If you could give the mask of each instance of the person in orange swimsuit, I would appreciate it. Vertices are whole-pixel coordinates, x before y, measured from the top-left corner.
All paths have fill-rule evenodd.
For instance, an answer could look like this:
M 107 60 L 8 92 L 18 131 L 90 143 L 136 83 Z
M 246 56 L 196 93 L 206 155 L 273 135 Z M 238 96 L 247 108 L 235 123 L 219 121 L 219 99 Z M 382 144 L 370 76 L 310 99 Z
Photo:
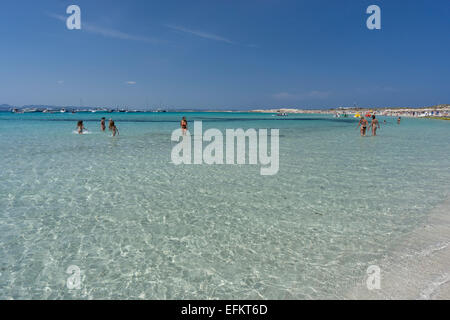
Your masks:
M 181 119 L 180 125 L 184 136 L 186 134 L 187 128 L 187 122 L 186 117 L 183 116 L 182 121 Z

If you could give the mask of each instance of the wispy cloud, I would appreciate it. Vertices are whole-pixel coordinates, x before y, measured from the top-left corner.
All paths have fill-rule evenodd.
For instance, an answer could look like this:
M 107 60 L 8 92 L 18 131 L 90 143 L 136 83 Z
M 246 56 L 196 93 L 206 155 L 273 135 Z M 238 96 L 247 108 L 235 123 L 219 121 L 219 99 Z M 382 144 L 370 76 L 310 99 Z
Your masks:
M 167 24 L 165 26 L 173 30 L 193 35 L 206 39 L 223 42 L 230 44 L 235 44 L 237 43 L 233 41 L 224 37 L 211 33 L 198 30 L 194 30 L 179 26 Z
M 58 80 L 57 83 L 58 84 L 62 85 L 63 83 L 64 85 L 64 81 L 62 80 Z
M 134 85 L 137 83 L 134 81 L 126 81 L 125 83 L 129 85 Z
M 281 100 L 296 100 L 317 99 L 324 99 L 328 97 L 332 93 L 329 91 L 323 91 L 313 90 L 313 91 L 302 93 L 295 93 L 283 92 L 277 93 L 272 95 L 273 98 Z
M 105 28 L 90 24 L 83 21 L 82 24 L 81 31 L 85 31 L 90 33 L 112 38 L 145 42 L 156 44 L 163 42 L 157 38 L 135 35 L 116 30 L 107 28 Z M 49 13 L 47 15 L 58 20 L 66 22 L 67 17 L 60 15 Z

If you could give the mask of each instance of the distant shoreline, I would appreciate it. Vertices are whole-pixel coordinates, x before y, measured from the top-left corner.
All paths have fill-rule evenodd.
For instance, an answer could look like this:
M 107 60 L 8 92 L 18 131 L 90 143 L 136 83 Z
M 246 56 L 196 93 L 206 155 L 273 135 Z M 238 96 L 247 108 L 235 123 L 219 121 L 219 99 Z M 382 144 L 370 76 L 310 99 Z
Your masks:
M 51 114 L 60 113 L 163 113 L 172 112 L 182 113 L 205 112 L 209 112 L 246 113 L 270 113 L 285 116 L 292 114 L 331 114 L 337 117 L 344 116 L 372 115 L 415 117 L 420 117 L 436 119 L 450 120 L 450 104 L 443 104 L 434 106 L 415 108 L 400 107 L 396 108 L 367 108 L 351 107 L 347 108 L 317 109 L 278 108 L 268 109 L 236 110 L 180 109 L 169 109 L 143 110 L 127 108 L 118 109 L 114 108 L 82 107 L 83 108 L 69 107 L 35 106 L 13 107 L 12 106 L 0 108 L 0 112 L 9 112 L 21 114 L 26 113 L 47 113 Z
M 394 116 L 417 117 L 423 117 L 439 119 L 444 118 L 446 121 L 450 114 L 450 105 L 440 105 L 428 107 L 416 108 L 357 108 L 359 107 L 351 108 L 327 109 L 306 110 L 302 109 L 292 109 L 288 108 L 251 110 L 250 112 L 261 113 L 274 113 L 286 115 L 291 114 L 332 114 L 338 116 L 346 115 L 346 116 L 359 114 L 364 115 L 368 114 L 373 115 Z

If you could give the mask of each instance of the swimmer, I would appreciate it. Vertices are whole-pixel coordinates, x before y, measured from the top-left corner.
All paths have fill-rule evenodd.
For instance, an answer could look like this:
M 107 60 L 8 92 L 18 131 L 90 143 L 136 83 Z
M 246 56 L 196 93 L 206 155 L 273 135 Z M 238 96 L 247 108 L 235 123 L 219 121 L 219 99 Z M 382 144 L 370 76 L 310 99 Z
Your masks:
M 83 130 L 88 130 L 84 127 L 83 123 L 84 122 L 80 120 L 79 122 L 78 120 L 77 127 L 78 134 L 83 134 Z
M 117 133 L 119 136 L 119 131 L 114 122 L 114 121 L 111 120 L 109 126 L 110 124 L 110 130 L 112 131 L 113 135 L 112 135 L 113 137 L 116 136 Z
M 110 117 L 109 122 L 109 126 L 108 127 L 111 132 L 112 130 L 112 125 L 114 125 L 114 122 Z
M 371 128 L 372 126 L 372 136 L 376 136 L 376 132 L 377 128 L 380 128 L 380 123 L 379 125 L 378 119 L 376 119 L 375 115 L 372 115 Z
M 187 121 L 185 116 L 184 115 L 180 123 L 180 125 L 184 136 L 185 134 L 186 136 L 187 126 Z
M 101 120 L 101 125 L 100 123 L 101 127 L 101 130 L 104 131 L 105 131 L 106 126 L 105 123 L 105 117 L 102 117 Z
M 398 117 L 397 122 L 397 124 L 400 124 L 401 118 L 402 117 Z
M 368 125 L 368 121 L 365 119 L 366 118 L 361 116 L 360 120 L 358 124 L 358 127 L 356 128 L 360 127 L 361 136 L 365 136 L 366 134 L 366 129 Z

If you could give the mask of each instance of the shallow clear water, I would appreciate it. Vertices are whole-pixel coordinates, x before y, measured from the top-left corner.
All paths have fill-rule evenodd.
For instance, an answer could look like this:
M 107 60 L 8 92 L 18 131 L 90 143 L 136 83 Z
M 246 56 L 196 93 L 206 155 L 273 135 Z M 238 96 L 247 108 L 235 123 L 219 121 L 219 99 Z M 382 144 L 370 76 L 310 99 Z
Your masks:
M 448 196 L 450 188 L 450 122 L 422 119 L 403 119 L 399 126 L 389 117 L 376 138 L 359 136 L 356 120 L 319 115 L 293 115 L 283 118 L 267 114 L 204 113 L 112 114 L 20 114 L 0 113 L 0 298 L 98 299 L 110 298 L 181 299 L 247 299 L 340 298 L 344 290 L 362 281 L 368 266 L 387 256 L 392 245 L 423 222 L 428 212 Z M 170 158 L 173 143 L 169 138 L 183 114 L 190 120 L 203 120 L 203 128 L 280 128 L 280 170 L 276 176 L 260 176 L 260 165 L 173 165 Z M 67 269 L 71 264 L 81 268 L 81 290 L 70 290 L 66 288 Z M 98 120 L 101 116 L 113 117 L 120 131 L 119 138 L 100 132 Z M 91 134 L 79 135 L 73 133 L 78 119 L 83 119 Z

